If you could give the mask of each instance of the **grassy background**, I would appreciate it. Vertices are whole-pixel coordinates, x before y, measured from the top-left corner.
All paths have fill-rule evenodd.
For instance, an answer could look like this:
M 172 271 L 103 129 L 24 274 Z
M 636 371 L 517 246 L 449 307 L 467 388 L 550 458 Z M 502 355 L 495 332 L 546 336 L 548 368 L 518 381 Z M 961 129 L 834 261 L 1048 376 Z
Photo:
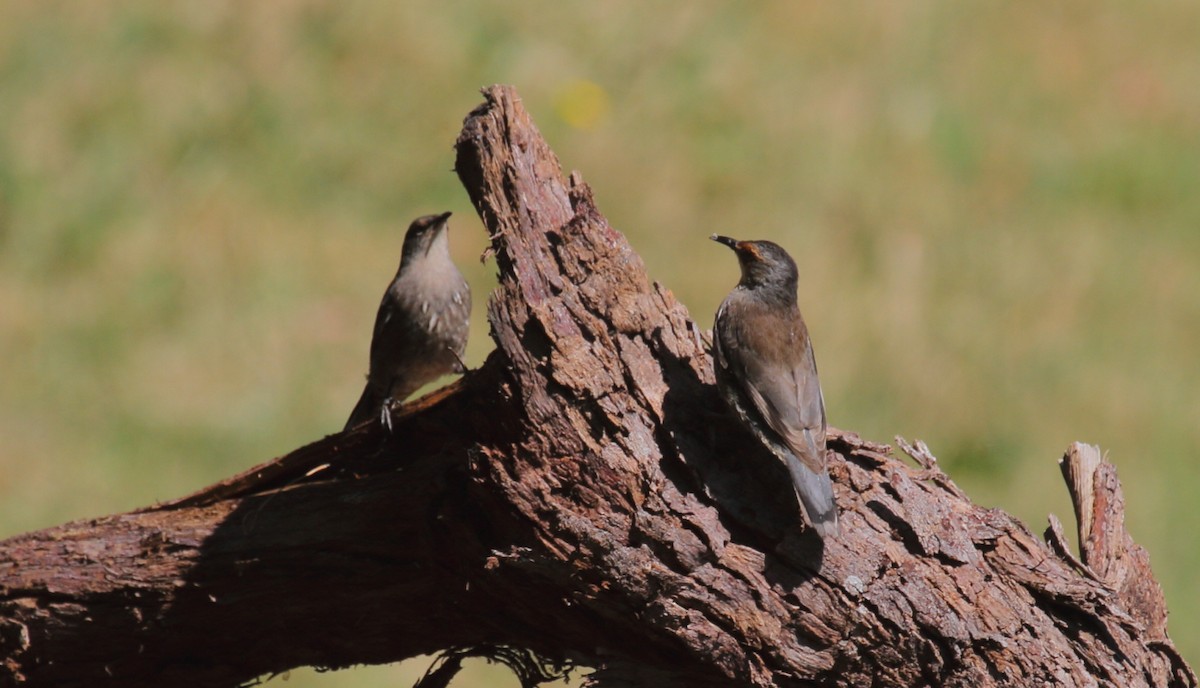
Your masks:
M 1149 552 L 1173 613 L 1170 630 L 1190 661 L 1200 661 L 1200 560 L 1193 495 L 1200 487 L 1200 192 L 1200 5 L 1069 1 L 1040 6 L 993 3 L 606 3 L 278 2 L 16 2 L 0 10 L 0 536 L 171 498 L 338 429 L 358 395 L 377 300 L 397 261 L 403 229 L 415 214 L 454 210 L 453 247 L 481 305 L 495 276 L 477 261 L 485 236 L 452 172 L 451 144 L 481 85 L 513 82 L 566 167 L 582 170 L 608 216 L 644 256 L 654 277 L 669 286 L 705 326 L 738 272 L 729 252 L 704 240 L 710 232 L 776 240 L 792 251 L 801 268 L 801 302 L 816 343 L 832 423 L 884 442 L 896 434 L 923 438 L 976 501 L 1011 511 L 1041 532 L 1047 512 L 1071 515 L 1055 460 L 1071 440 L 1085 440 L 1109 449 L 1127 490 L 1129 526 Z M 424 667 L 410 664 L 322 675 L 293 671 L 293 686 L 396 685 Z M 492 346 L 478 305 L 467 362 L 478 364 Z M 516 685 L 503 671 L 475 668 L 460 686 Z

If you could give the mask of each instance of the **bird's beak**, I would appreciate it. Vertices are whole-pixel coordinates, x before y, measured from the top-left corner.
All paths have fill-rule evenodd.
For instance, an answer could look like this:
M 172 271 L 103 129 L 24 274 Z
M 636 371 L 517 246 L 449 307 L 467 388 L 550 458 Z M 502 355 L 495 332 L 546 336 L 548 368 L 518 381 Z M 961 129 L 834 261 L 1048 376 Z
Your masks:
M 740 242 L 738 240 L 725 236 L 713 234 L 709 238 L 714 241 L 725 245 L 736 251 Z
M 435 243 L 434 239 L 440 234 L 446 231 L 448 227 L 448 220 L 452 213 L 448 211 L 436 216 L 434 226 L 434 232 L 433 236 L 427 244 L 425 248 L 425 253 L 427 256 Z

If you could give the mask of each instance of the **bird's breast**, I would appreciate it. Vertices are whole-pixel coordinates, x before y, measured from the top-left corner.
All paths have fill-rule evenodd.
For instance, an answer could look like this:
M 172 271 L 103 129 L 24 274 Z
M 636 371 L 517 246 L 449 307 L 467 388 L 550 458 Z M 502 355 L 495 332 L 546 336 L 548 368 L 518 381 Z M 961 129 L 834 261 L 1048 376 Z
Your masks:
M 733 293 L 722 307 L 718 323 L 722 347 L 746 354 L 751 352 L 759 357 L 784 364 L 799 364 L 804 358 L 808 343 L 807 329 L 799 312 L 795 307 L 781 307 L 763 302 L 748 293 Z

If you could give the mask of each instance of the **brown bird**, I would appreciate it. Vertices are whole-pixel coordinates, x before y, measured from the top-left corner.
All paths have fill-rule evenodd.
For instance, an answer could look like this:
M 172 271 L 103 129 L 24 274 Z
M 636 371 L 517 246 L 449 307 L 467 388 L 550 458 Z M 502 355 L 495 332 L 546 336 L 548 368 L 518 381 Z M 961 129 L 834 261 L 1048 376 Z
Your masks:
M 836 505 L 826 461 L 826 418 L 814 355 L 806 326 L 797 305 L 797 265 L 783 248 L 771 241 L 740 241 L 715 234 L 709 238 L 733 249 L 739 260 L 742 278 L 717 310 L 713 337 L 716 380 L 723 397 L 746 427 L 787 467 L 806 519 L 823 539 L 839 533 Z
M 445 374 L 462 371 L 461 359 L 467 343 L 471 297 L 468 285 L 451 259 L 447 237 L 449 212 L 416 218 L 405 235 L 399 269 L 382 298 L 377 314 L 371 343 L 367 383 L 345 426 L 346 430 L 376 415 L 390 428 L 390 408 L 393 401 L 402 401 L 422 386 Z

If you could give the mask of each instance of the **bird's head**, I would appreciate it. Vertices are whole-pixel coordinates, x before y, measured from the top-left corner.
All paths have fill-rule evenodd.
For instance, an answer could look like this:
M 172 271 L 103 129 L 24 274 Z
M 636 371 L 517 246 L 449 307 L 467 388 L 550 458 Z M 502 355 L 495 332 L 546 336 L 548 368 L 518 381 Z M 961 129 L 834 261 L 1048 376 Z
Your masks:
M 794 295 L 798 279 L 797 266 L 788 253 L 776 243 L 764 240 L 752 241 L 740 241 L 729 237 L 714 234 L 709 239 L 730 247 L 737 255 L 741 270 L 740 285 L 751 288 L 766 287 L 775 287 L 788 290 Z
M 448 252 L 448 245 L 447 236 L 448 222 L 451 212 L 446 212 L 438 215 L 428 215 L 417 218 L 410 225 L 405 236 L 402 253 L 402 266 L 412 260 L 418 260 L 429 255 L 436 250 L 442 250 Z

